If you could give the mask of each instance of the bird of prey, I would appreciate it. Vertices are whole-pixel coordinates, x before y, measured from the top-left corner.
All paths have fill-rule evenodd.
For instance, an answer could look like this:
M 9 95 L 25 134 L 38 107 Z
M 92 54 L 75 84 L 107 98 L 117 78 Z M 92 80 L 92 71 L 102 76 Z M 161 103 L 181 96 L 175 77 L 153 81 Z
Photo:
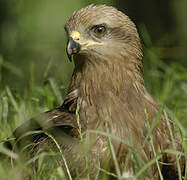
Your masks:
M 65 162 L 60 158 L 59 161 L 64 169 L 68 167 L 70 175 L 75 179 L 79 174 L 79 177 L 87 177 L 85 168 L 89 166 L 89 179 L 101 179 L 104 171 L 110 172 L 108 176 L 111 179 L 144 179 L 157 180 L 161 179 L 168 180 L 178 179 L 178 174 L 182 174 L 184 167 L 184 159 L 182 155 L 183 149 L 180 140 L 175 134 L 173 122 L 168 117 L 166 113 L 160 108 L 158 104 L 145 88 L 142 76 L 142 54 L 140 40 L 134 23 L 125 14 L 113 7 L 102 5 L 90 5 L 75 12 L 66 23 L 65 28 L 68 38 L 67 47 L 66 51 L 70 61 L 74 61 L 75 66 L 66 98 L 61 106 L 45 113 L 17 128 L 13 134 L 15 137 L 19 137 L 28 130 L 42 130 L 41 134 L 33 135 L 28 139 L 34 142 L 34 147 L 30 150 L 31 154 L 35 154 L 41 147 L 50 147 L 54 152 L 58 151 L 54 142 L 44 132 L 51 133 L 59 144 L 64 156 Z M 136 175 L 139 171 L 146 163 L 150 163 L 140 176 Z M 181 157 L 177 157 L 176 153 L 169 153 L 168 149 L 172 149 L 177 152 L 181 152 Z

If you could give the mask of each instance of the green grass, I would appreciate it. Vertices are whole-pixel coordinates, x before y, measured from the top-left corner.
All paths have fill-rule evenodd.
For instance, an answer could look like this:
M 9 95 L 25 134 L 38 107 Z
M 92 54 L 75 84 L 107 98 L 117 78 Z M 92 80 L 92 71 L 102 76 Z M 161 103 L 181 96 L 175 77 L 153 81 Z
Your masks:
M 184 143 L 184 147 L 187 147 L 187 131 L 186 133 L 187 125 L 187 69 L 177 62 L 167 64 L 157 55 L 149 37 L 144 29 L 144 42 L 143 51 L 144 49 L 144 74 L 145 84 L 149 92 L 157 99 L 180 129 L 181 137 Z M 0 143 L 7 139 L 6 138 L 10 136 L 14 129 L 25 121 L 40 113 L 53 108 L 61 104 L 64 98 L 66 90 L 65 86 L 60 82 L 47 73 L 48 69 L 45 72 L 43 84 L 36 85 L 34 79 L 37 78 L 33 71 L 34 67 L 31 64 L 29 83 L 28 87 L 23 87 L 22 91 L 16 91 L 7 84 L 6 86 L 0 88 Z M 32 176 L 32 178 L 37 180 L 48 179 L 54 180 L 59 179 L 65 179 L 65 171 L 69 171 L 68 164 L 64 171 L 58 162 L 59 157 L 66 163 L 63 153 L 63 149 L 61 149 L 57 141 L 48 132 L 47 134 L 57 146 L 58 152 L 55 153 L 49 150 L 40 151 L 34 158 L 27 160 L 22 155 L 8 150 L 0 144 L 0 152 L 9 158 L 3 158 L 0 155 L 0 179 L 6 180 L 14 178 L 15 179 L 21 179 L 23 172 Z M 133 161 L 137 163 L 137 172 L 134 177 L 143 179 L 145 171 L 154 163 L 157 163 L 163 154 L 155 154 L 155 157 L 145 164 L 141 159 L 136 151 L 133 151 L 128 155 L 129 159 L 133 157 Z M 119 166 L 117 162 L 111 140 L 113 138 L 124 143 L 126 143 L 116 137 L 111 136 L 108 132 L 106 127 L 106 132 L 93 131 L 89 133 L 99 133 L 108 138 L 110 150 L 115 166 L 117 174 L 114 176 L 121 180 L 121 175 L 119 170 Z M 6 67 L 8 71 L 10 71 L 15 74 L 20 74 L 21 70 L 8 63 L 3 64 L 1 60 L 0 67 Z M 151 136 L 151 131 L 157 123 L 158 123 L 156 118 L 155 121 L 152 125 L 146 124 L 151 129 L 147 136 L 152 146 L 153 153 L 154 151 L 154 147 Z M 33 174 L 32 164 L 37 158 L 38 168 Z M 181 153 L 176 151 L 175 148 L 172 150 L 166 150 L 166 152 L 174 154 L 178 157 Z M 45 162 L 46 155 L 53 162 L 51 166 Z M 107 179 L 107 174 L 111 174 L 103 169 L 99 169 L 104 172 L 103 179 Z M 79 133 L 81 134 L 80 122 L 79 125 Z M 19 75 L 17 76 L 17 83 L 19 83 Z M 77 109 L 77 118 L 79 122 L 78 111 Z M 69 179 L 72 179 L 70 174 L 68 174 Z M 180 180 L 182 179 L 181 175 L 179 170 Z M 128 162 L 128 157 L 127 159 L 125 163 L 126 165 Z M 160 171 L 159 166 L 158 167 L 158 171 Z

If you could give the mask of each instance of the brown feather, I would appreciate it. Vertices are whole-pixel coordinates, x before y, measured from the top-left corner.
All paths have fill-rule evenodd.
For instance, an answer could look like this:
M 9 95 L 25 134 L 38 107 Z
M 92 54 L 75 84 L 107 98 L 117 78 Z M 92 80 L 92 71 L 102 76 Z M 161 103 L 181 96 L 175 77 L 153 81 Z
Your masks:
M 91 5 L 74 13 L 67 23 L 66 28 L 68 35 L 73 31 L 79 31 L 87 41 L 92 36 L 87 32 L 91 26 L 103 23 L 107 24 L 108 29 L 106 37 L 101 40 L 105 44 L 102 46 L 94 46 L 89 48 L 81 53 L 74 55 L 75 68 L 69 88 L 68 94 L 63 104 L 60 108 L 47 112 L 44 117 L 39 118 L 39 126 L 45 130 L 53 127 L 60 126 L 62 131 L 66 132 L 69 136 L 68 143 L 61 142 L 61 146 L 70 167 L 72 175 L 76 176 L 76 167 L 80 173 L 84 170 L 86 162 L 83 157 L 87 155 L 91 170 L 90 179 L 99 179 L 99 170 L 94 165 L 105 169 L 107 162 L 111 163 L 106 167 L 116 173 L 108 145 L 108 137 L 93 133 L 87 136 L 90 131 L 97 130 L 106 132 L 106 126 L 112 135 L 121 139 L 123 143 L 113 139 L 112 141 L 120 167 L 121 174 L 129 173 L 133 176 L 135 174 L 137 165 L 130 161 L 128 164 L 128 169 L 123 172 L 123 167 L 127 154 L 132 151 L 139 153 L 142 160 L 146 162 L 153 158 L 154 154 L 149 140 L 144 144 L 149 128 L 146 122 L 146 116 L 148 113 L 148 120 L 150 127 L 156 116 L 160 111 L 159 105 L 147 91 L 144 86 L 143 78 L 141 73 L 142 69 L 142 55 L 140 41 L 135 25 L 126 15 L 114 8 L 103 5 L 95 6 Z M 167 123 L 168 118 L 166 113 L 162 112 L 158 123 L 152 133 L 156 153 L 160 153 L 167 149 L 173 149 L 172 143 Z M 175 155 L 164 154 L 159 161 L 172 164 L 169 166 L 163 166 L 160 162 L 159 164 L 165 178 L 163 179 L 171 180 L 177 177 L 176 159 Z M 80 121 L 84 135 L 83 143 L 79 143 L 79 138 L 77 120 L 75 115 L 77 103 L 80 107 L 79 111 Z M 159 180 L 158 170 L 155 163 L 146 174 L 147 179 Z M 36 149 L 53 143 L 46 137 L 42 137 L 36 141 L 40 142 Z M 173 124 L 169 119 L 177 146 L 177 151 L 183 151 L 181 143 L 174 133 Z M 181 156 L 180 164 L 182 172 L 184 167 L 184 161 Z M 70 131 L 65 131 L 66 127 L 70 127 Z M 21 133 L 14 133 L 16 136 Z M 58 136 L 58 140 L 62 136 Z M 87 140 L 89 136 L 89 143 Z

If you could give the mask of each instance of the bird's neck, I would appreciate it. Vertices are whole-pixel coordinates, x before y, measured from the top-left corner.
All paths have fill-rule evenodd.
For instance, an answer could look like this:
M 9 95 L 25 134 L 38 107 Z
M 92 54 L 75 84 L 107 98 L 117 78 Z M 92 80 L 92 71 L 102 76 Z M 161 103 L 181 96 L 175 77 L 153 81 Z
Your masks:
M 95 112 L 99 113 L 101 110 L 103 113 L 108 112 L 109 114 L 113 111 L 117 112 L 121 107 L 124 112 L 124 117 L 128 116 L 129 117 L 138 115 L 138 119 L 144 119 L 145 114 L 145 107 L 148 112 L 152 112 L 151 107 L 155 106 L 156 108 L 157 105 L 154 100 L 149 94 L 146 90 L 144 86 L 143 81 L 139 67 L 136 63 L 138 59 L 131 59 L 131 63 L 129 59 L 120 61 L 117 59 L 113 59 L 110 61 L 105 61 L 102 59 L 97 59 L 93 62 L 93 57 L 90 62 L 88 58 L 87 61 L 78 62 L 78 66 L 75 62 L 75 68 L 69 90 L 71 92 L 76 89 L 79 89 L 78 101 L 75 102 L 80 102 L 80 109 L 84 109 L 84 111 L 80 111 L 81 118 L 87 123 L 86 125 L 88 129 L 93 129 L 95 128 L 94 119 L 94 115 L 88 123 L 87 120 L 87 116 L 88 112 Z M 135 112 L 128 112 L 133 108 L 131 107 L 135 107 Z M 108 118 L 108 122 L 114 122 L 111 120 L 116 118 Z M 150 114 L 155 114 L 156 110 L 155 111 Z M 110 109 L 111 106 L 114 109 Z M 100 118 L 106 118 L 105 116 Z M 102 113 L 99 115 L 103 115 Z
M 138 88 L 143 86 L 143 81 L 140 68 L 141 68 L 141 64 L 136 63 L 141 61 L 140 60 L 134 59 L 128 59 L 118 60 L 117 58 L 112 60 L 106 59 L 102 59 L 96 58 L 94 61 L 92 56 L 91 59 L 90 61 L 88 56 L 87 59 L 81 59 L 79 56 L 79 62 L 75 62 L 75 69 L 74 73 L 72 77 L 72 85 L 70 85 L 70 90 L 71 88 L 72 87 L 80 89 L 81 94 L 94 93 L 95 94 L 103 91 L 107 93 L 109 91 L 113 93 L 118 94 L 125 89 L 129 88 L 133 86 L 138 89 Z

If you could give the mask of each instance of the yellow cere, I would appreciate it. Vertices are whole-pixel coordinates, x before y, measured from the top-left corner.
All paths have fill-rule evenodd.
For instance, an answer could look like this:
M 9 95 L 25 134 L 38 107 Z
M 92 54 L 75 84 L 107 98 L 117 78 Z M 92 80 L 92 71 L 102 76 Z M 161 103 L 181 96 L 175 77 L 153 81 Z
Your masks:
M 79 40 L 80 38 L 80 33 L 77 31 L 73 31 L 70 36 L 71 37 L 75 40 Z
M 102 42 L 88 41 L 83 41 L 83 39 L 81 37 L 80 33 L 77 31 L 73 31 L 70 36 L 71 38 L 72 36 L 73 40 L 78 41 L 78 42 L 81 46 L 81 50 L 83 50 L 87 49 L 88 46 L 98 45 L 102 45 L 103 43 Z

